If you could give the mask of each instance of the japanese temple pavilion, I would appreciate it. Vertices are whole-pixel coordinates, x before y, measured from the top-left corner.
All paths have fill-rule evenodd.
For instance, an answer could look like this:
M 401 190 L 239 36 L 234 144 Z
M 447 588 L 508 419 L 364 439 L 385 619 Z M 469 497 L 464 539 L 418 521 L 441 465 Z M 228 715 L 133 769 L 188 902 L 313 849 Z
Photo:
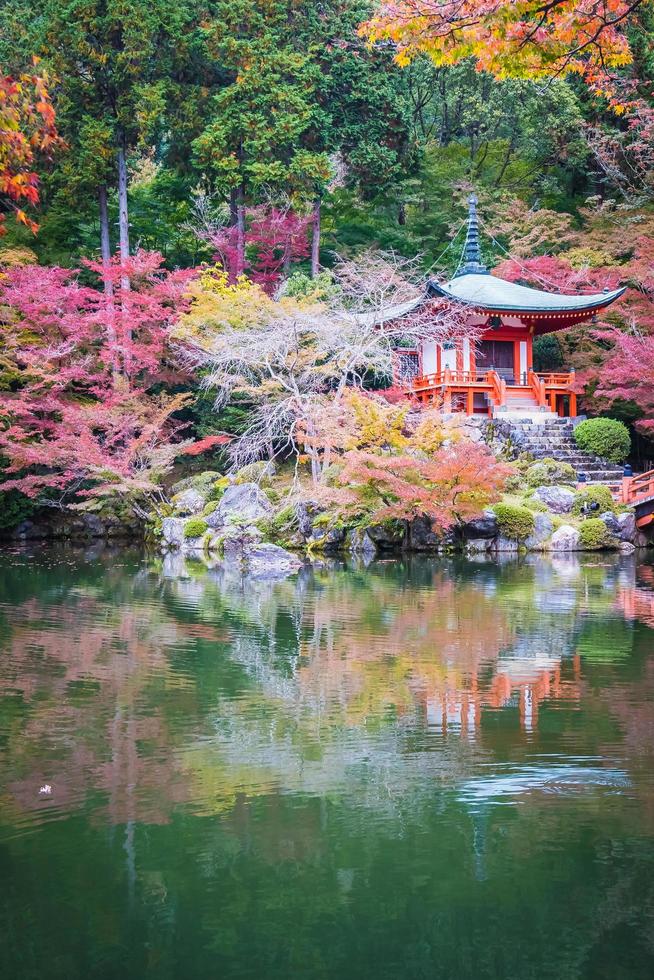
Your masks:
M 475 347 L 466 338 L 457 344 L 441 344 L 425 340 L 418 349 L 396 350 L 394 382 L 422 403 L 441 405 L 444 411 L 463 411 L 468 414 L 517 415 L 534 414 L 535 420 L 555 414 L 574 417 L 577 411 L 573 371 L 539 373 L 533 369 L 533 337 L 567 328 L 590 319 L 621 296 L 624 289 L 581 295 L 569 295 L 532 288 L 493 276 L 482 262 L 476 196 L 470 195 L 466 242 L 462 261 L 454 277 L 443 284 L 430 279 L 425 295 L 401 311 L 408 314 L 422 303 L 439 299 L 467 307 L 472 324 L 481 330 L 481 339 Z

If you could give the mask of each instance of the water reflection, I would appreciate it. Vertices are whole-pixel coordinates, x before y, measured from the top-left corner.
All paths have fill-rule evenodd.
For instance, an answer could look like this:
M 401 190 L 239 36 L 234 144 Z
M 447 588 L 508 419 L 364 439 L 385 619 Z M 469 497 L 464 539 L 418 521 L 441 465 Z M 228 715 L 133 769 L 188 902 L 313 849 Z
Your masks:
M 651 625 L 654 602 L 652 567 L 629 560 L 540 559 L 503 565 L 421 561 L 377 563 L 367 569 L 311 566 L 282 581 L 247 581 L 221 569 L 151 561 L 117 568 L 111 557 L 39 567 L 17 554 L 5 569 L 0 690 L 3 705 L 2 812 L 15 829 L 86 806 L 111 823 L 168 821 L 174 808 L 184 804 L 197 814 L 225 812 L 239 797 L 284 792 L 319 794 L 337 792 L 374 806 L 440 785 L 459 785 L 501 743 L 520 755 L 538 750 L 540 715 L 545 705 L 567 723 L 593 685 L 592 664 L 613 665 L 632 656 L 636 622 Z M 645 701 L 643 721 L 632 710 L 629 682 L 598 695 L 629 741 L 648 751 L 651 717 Z M 511 787 L 539 785 L 532 768 L 528 777 L 511 776 Z M 493 793 L 486 777 L 474 793 Z M 638 684 L 654 681 L 648 664 Z M 54 788 L 47 797 L 37 791 L 46 782 Z
M 421 560 L 307 567 L 283 581 L 249 580 L 214 568 L 99 550 L 87 553 L 6 554 L 0 571 L 0 876 L 6 886 L 0 904 L 6 942 L 0 945 L 0 973 L 23 980 L 42 974 L 44 949 L 54 978 L 260 978 L 503 978 L 650 977 L 654 966 L 654 840 L 654 742 L 654 566 L 625 557 L 540 558 L 502 563 Z

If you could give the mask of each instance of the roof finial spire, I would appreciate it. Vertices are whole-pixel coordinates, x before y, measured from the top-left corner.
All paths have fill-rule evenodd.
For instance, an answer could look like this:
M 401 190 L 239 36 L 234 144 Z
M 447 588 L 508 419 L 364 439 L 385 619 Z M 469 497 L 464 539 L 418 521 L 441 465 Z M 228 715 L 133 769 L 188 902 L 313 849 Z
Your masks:
M 472 192 L 468 198 L 468 228 L 462 262 L 456 272 L 456 276 L 468 274 L 487 274 L 488 270 L 482 261 L 479 234 L 479 226 L 477 212 L 478 197 Z

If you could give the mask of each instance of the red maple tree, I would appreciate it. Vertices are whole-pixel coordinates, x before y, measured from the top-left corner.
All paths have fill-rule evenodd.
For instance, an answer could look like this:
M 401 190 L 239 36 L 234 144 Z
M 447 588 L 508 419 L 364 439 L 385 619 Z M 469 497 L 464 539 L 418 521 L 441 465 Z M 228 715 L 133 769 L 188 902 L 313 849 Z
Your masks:
M 267 293 L 272 294 L 283 276 L 288 271 L 292 262 L 308 257 L 310 249 L 308 234 L 310 218 L 298 214 L 290 209 L 283 210 L 272 207 L 248 208 L 245 213 L 246 225 L 244 232 L 240 231 L 237 225 L 224 226 L 208 235 L 207 239 L 216 251 L 215 260 L 220 262 L 228 273 L 231 281 L 235 281 L 240 274 L 246 273 L 251 280 L 261 286 Z M 242 252 L 241 236 L 243 240 L 244 256 Z
M 77 270 L 35 266 L 9 269 L 0 282 L 0 297 L 6 342 L 5 356 L 15 367 L 10 387 L 0 398 L 0 452 L 8 460 L 0 490 L 15 489 L 34 498 L 48 488 L 94 498 L 118 494 L 157 498 L 160 478 L 177 454 L 193 447 L 191 441 L 179 443 L 181 426 L 172 417 L 192 397 L 187 394 L 170 396 L 163 385 L 174 376 L 167 349 L 167 328 L 187 306 L 183 293 L 192 271 L 164 271 L 160 254 L 139 252 L 126 262 L 115 259 L 108 268 L 90 261 L 85 266 L 99 277 L 98 287 L 83 285 Z M 102 288 L 107 277 L 113 285 L 111 292 Z
M 34 233 L 39 227 L 24 211 L 20 204 L 36 205 L 39 199 L 38 186 L 39 180 L 34 168 L 37 155 L 50 156 L 55 148 L 62 142 L 58 136 L 55 121 L 55 115 L 48 89 L 48 77 L 43 73 L 24 73 L 17 76 L 0 75 L 0 237 L 5 233 L 5 210 L 13 211 L 18 221 L 29 226 Z
M 417 516 L 428 517 L 438 529 L 446 530 L 455 524 L 478 517 L 486 507 L 497 499 L 511 468 L 500 462 L 483 446 L 468 440 L 463 440 L 436 452 L 430 459 L 424 455 L 381 453 L 353 450 L 345 454 L 339 482 L 345 489 L 340 492 L 340 505 L 350 513 L 365 513 L 375 520 L 397 519 L 410 520 Z

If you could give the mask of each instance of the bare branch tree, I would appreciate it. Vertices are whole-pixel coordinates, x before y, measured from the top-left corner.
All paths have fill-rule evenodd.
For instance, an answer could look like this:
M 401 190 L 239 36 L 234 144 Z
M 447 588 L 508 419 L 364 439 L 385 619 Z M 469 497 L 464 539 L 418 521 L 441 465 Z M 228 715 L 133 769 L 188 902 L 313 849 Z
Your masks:
M 327 418 L 349 388 L 361 389 L 376 377 L 391 375 L 393 352 L 398 346 L 415 346 L 427 339 L 442 343 L 477 339 L 478 328 L 471 326 L 462 307 L 453 307 L 440 300 L 431 300 L 417 284 L 417 263 L 390 254 L 368 254 L 356 262 L 341 260 L 336 265 L 334 298 L 327 302 L 303 304 L 287 300 L 269 304 L 267 316 L 255 318 L 245 329 L 225 326 L 217 331 L 194 333 L 180 353 L 187 366 L 204 371 L 203 385 L 217 392 L 216 406 L 224 404 L 235 392 L 252 400 L 254 408 L 248 430 L 228 449 L 235 467 L 264 457 L 298 450 L 298 441 L 311 460 L 313 478 L 317 482 L 330 460 Z M 323 431 L 326 437 L 319 449 Z

